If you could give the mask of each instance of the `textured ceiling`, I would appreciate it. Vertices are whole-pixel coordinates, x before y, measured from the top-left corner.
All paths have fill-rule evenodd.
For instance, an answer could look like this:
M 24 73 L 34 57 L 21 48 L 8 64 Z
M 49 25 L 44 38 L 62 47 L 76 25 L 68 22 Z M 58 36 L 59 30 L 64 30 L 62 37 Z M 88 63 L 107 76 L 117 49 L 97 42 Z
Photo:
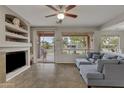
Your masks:
M 100 25 L 104 24 L 109 21 L 123 13 L 124 13 L 124 6 L 121 6 L 117 5 L 119 6 L 110 5 L 106 6 L 108 5 L 82 5 L 78 6 L 73 9 L 69 11 L 69 13 L 73 13 L 78 15 L 79 16 L 75 19 L 69 18 L 70 17 L 65 17 L 65 18 L 62 24 L 60 25 L 56 24 L 57 19 L 55 15 L 55 17 L 45 18 L 45 16 L 51 14 L 55 13 L 54 11 L 47 7 L 42 5 L 12 5 L 10 6 L 6 6 L 8 7 L 20 15 L 24 18 L 31 23 L 32 26 L 76 26 L 89 27 L 93 27 L 102 26 Z

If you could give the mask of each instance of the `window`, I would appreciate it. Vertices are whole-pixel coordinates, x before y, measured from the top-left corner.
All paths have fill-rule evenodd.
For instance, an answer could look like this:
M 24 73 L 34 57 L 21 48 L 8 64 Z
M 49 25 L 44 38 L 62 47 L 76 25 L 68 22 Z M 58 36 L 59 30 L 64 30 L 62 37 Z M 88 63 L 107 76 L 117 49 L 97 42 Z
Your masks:
M 120 50 L 120 37 L 118 36 L 102 36 L 101 39 L 101 51 L 106 52 L 119 52 Z
M 90 46 L 90 36 L 86 35 L 81 35 L 80 33 L 78 34 L 74 34 L 70 33 L 66 34 L 68 33 L 64 34 L 63 35 L 63 53 L 70 54 L 81 54 L 86 53 Z

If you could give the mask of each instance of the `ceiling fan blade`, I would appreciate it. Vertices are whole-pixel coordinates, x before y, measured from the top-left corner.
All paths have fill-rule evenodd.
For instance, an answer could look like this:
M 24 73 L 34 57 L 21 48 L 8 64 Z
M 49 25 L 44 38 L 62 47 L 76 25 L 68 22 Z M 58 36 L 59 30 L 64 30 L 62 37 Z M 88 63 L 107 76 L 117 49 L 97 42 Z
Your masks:
M 70 5 L 68 6 L 67 6 L 65 10 L 68 11 L 77 6 L 75 5 Z
M 56 14 L 52 14 L 50 15 L 44 17 L 50 17 L 58 15 Z
M 55 11 L 58 11 L 56 8 L 51 5 L 45 5 Z
M 78 16 L 74 14 L 65 13 L 65 16 L 72 17 L 72 18 L 76 18 Z

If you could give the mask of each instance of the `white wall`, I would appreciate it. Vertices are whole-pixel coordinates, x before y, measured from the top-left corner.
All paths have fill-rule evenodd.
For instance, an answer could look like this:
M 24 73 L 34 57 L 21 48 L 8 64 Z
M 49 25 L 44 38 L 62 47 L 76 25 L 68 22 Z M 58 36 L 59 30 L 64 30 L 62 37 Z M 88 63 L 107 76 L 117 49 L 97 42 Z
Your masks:
M 97 51 L 95 52 L 100 51 L 100 39 L 101 35 L 100 37 L 101 32 L 97 30 L 97 31 L 94 32 L 94 37 L 93 35 L 94 40 L 93 38 L 94 44 L 93 42 L 94 46 L 93 44 L 94 48 L 93 46 L 94 50 L 95 51 Z

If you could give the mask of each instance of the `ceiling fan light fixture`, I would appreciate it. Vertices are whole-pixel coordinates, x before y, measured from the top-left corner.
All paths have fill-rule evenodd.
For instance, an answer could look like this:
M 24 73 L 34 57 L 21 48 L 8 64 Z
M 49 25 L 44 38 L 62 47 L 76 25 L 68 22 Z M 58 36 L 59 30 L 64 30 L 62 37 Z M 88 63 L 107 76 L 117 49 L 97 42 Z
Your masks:
M 63 20 L 65 16 L 63 13 L 59 13 L 57 16 L 57 17 L 59 20 Z

